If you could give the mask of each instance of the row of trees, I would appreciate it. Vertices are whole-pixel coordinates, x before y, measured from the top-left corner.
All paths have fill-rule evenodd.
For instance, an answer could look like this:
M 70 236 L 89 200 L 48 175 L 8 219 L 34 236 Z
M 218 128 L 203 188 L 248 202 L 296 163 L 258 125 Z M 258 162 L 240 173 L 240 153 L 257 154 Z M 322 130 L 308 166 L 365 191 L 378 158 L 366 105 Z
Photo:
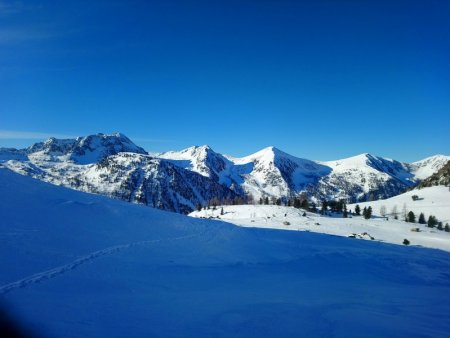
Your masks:
M 419 225 L 420 224 L 426 224 L 428 227 L 433 228 L 437 228 L 438 230 L 442 230 L 448 232 L 450 232 L 450 227 L 448 223 L 444 224 L 446 225 L 444 227 L 443 222 L 439 221 L 438 220 L 435 216 L 431 215 L 429 215 L 427 222 L 424 213 L 420 213 L 418 220 Z M 409 211 L 406 216 L 405 221 L 411 223 L 416 223 L 416 216 L 413 211 Z

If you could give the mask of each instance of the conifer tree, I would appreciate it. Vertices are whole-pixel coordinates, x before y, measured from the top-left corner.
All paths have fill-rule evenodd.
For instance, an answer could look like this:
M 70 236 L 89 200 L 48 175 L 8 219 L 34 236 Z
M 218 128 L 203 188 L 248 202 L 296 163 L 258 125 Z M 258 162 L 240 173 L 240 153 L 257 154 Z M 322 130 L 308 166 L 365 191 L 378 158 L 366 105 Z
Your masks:
M 411 211 L 409 211 L 407 215 L 408 221 L 408 222 L 413 223 L 415 223 L 416 219 L 415 214 Z
M 428 219 L 428 223 L 427 221 L 428 227 L 433 228 L 438 224 L 438 222 L 435 216 L 431 215 L 430 215 Z
M 304 210 L 309 210 L 309 203 L 307 199 L 304 199 L 301 203 L 301 208 L 306 209 Z
M 361 206 L 357 205 L 355 207 L 355 214 L 359 216 L 361 211 L 360 207 Z
M 370 219 L 372 215 L 372 209 L 370 205 L 368 208 L 364 207 L 363 211 L 363 215 L 365 219 Z
M 324 214 L 327 210 L 328 206 L 326 201 L 324 200 L 323 199 L 322 204 L 321 213 Z
M 426 224 L 426 222 L 425 217 L 423 213 L 420 213 L 418 221 L 419 224 Z

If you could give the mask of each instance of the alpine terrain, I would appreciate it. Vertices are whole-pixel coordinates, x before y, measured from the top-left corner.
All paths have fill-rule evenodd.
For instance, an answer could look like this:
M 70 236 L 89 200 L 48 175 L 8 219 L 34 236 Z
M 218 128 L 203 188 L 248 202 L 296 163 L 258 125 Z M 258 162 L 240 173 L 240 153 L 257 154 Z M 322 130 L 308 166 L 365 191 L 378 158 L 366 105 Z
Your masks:
M 343 199 L 350 203 L 392 197 L 412 188 L 440 169 L 450 160 L 449 156 L 438 155 L 413 163 L 405 163 L 368 154 L 363 154 L 342 160 L 321 162 L 294 157 L 274 147 L 269 147 L 249 156 L 237 158 L 217 153 L 208 146 L 192 147 L 184 150 L 161 153 L 148 153 L 121 133 L 108 135 L 99 134 L 73 139 L 59 139 L 51 138 L 44 142 L 37 143 L 25 149 L 0 148 L 0 166 L 47 182 L 79 190 L 108 196 L 131 202 L 144 204 L 165 210 L 187 213 L 193 210 L 197 204 L 204 205 L 213 199 L 220 201 L 238 198 L 242 200 L 257 199 L 265 197 L 286 199 L 304 193 L 313 201 L 318 202 L 324 199 Z

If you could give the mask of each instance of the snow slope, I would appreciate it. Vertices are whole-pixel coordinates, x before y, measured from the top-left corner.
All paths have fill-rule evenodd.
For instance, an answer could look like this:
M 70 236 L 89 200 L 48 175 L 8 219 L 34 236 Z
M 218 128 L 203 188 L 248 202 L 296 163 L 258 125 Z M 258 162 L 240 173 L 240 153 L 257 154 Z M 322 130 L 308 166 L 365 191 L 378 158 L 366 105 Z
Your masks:
M 329 337 L 447 337 L 450 330 L 448 315 L 450 311 L 450 254 L 444 251 L 392 245 L 311 233 L 239 227 L 222 222 L 196 219 L 55 186 L 0 169 L 0 301 L 7 310 L 30 331 L 44 337 Z
M 395 196 L 389 199 L 360 203 L 359 204 L 361 208 L 371 206 L 374 214 L 380 214 L 380 207 L 385 205 L 388 216 L 392 214 L 392 210 L 396 205 L 400 219 L 404 207 L 408 212 L 413 211 L 416 215 L 416 220 L 421 212 L 423 212 L 427 220 L 429 215 L 433 215 L 437 217 L 439 221 L 443 221 L 444 226 L 447 221 L 450 225 L 450 192 L 449 187 L 441 186 L 434 186 L 420 189 L 414 189 L 403 194 Z M 413 202 L 412 195 L 417 195 L 420 199 Z M 349 208 L 354 208 L 354 205 L 349 205 Z
M 379 241 L 393 244 L 402 245 L 405 238 L 413 245 L 444 250 L 450 252 L 450 233 L 428 228 L 422 225 L 415 225 L 397 220 L 378 217 L 368 220 L 360 216 L 355 216 L 343 219 L 341 214 L 333 217 L 307 212 L 303 217 L 304 210 L 290 207 L 271 205 L 236 205 L 219 207 L 215 210 L 211 209 L 192 212 L 189 216 L 200 218 L 223 220 L 240 226 L 312 232 L 347 237 L 357 233 L 357 238 Z M 437 208 L 444 208 L 448 213 L 450 209 L 450 192 Z M 419 227 L 421 232 L 411 232 L 411 227 Z M 220 215 L 223 207 L 224 214 Z M 365 233 L 368 235 L 360 235 Z

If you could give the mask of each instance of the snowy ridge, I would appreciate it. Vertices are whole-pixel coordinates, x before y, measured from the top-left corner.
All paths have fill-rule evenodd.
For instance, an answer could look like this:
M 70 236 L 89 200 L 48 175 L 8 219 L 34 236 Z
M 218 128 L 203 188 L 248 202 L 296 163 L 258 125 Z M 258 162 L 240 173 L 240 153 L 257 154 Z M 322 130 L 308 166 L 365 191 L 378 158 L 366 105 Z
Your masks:
M 162 209 L 185 213 L 192 211 L 197 204 L 205 204 L 213 198 L 223 199 L 251 196 L 256 200 L 262 197 L 287 198 L 305 193 L 314 201 L 318 202 L 323 199 L 344 199 L 348 202 L 364 201 L 395 196 L 416 185 L 427 175 L 443 167 L 450 157 L 439 155 L 410 164 L 367 154 L 363 154 L 342 160 L 322 162 L 298 158 L 288 154 L 274 147 L 268 147 L 251 155 L 240 158 L 225 156 L 216 152 L 207 145 L 191 147 L 184 150 L 150 154 L 136 145 L 122 133 L 108 134 L 99 134 L 73 139 L 49 139 L 35 144 L 26 149 L 0 149 L 0 165 L 13 171 L 55 184 L 62 185 L 87 192 L 98 193 L 136 203 L 141 203 Z
M 422 180 L 427 178 L 436 172 L 443 167 L 446 163 L 450 161 L 450 156 L 440 155 L 435 155 L 419 161 L 414 162 L 410 165 L 411 171 L 417 179 Z

